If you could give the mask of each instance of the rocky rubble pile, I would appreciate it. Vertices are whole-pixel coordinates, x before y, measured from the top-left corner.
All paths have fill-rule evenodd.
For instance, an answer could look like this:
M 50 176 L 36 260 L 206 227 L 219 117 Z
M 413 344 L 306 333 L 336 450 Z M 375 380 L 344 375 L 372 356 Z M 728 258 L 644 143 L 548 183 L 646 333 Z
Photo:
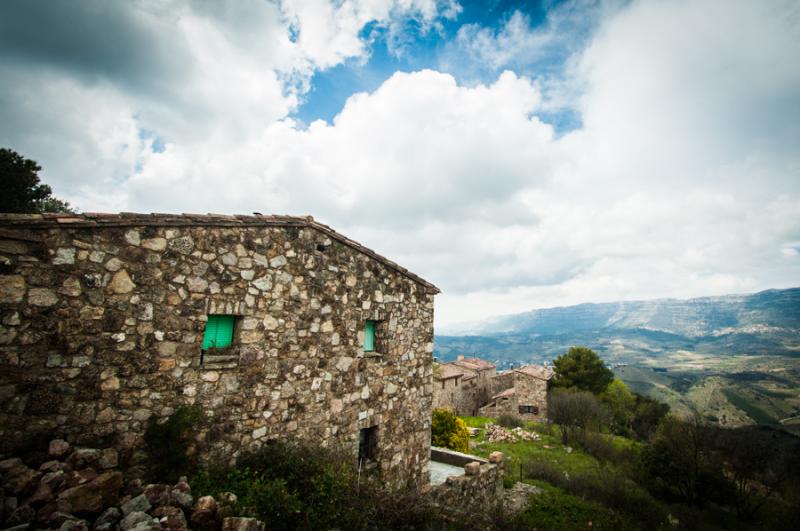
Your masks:
M 0 460 L 0 529 L 57 529 L 61 531 L 158 531 L 162 530 L 180 531 L 190 529 L 237 531 L 264 531 L 264 523 L 253 518 L 239 518 L 231 516 L 236 497 L 232 493 L 222 497 L 219 503 L 211 495 L 193 499 L 190 487 L 184 477 L 174 485 L 158 484 L 143 485 L 139 478 L 125 482 L 122 474 L 118 469 L 118 452 L 113 449 L 73 448 L 64 440 L 53 440 L 49 446 L 49 459 L 36 469 L 30 468 L 19 457 Z
M 486 427 L 486 438 L 487 442 L 498 443 L 524 441 L 536 441 L 540 439 L 540 436 L 536 433 L 525 430 L 519 427 L 514 428 L 509 430 L 499 425 L 493 424 L 488 424 Z

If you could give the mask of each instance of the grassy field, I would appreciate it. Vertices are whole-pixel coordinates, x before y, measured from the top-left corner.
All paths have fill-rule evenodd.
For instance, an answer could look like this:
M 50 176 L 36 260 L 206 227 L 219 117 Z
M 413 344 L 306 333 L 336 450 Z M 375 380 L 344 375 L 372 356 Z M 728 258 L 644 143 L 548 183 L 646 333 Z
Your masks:
M 521 481 L 520 463 L 527 459 L 536 459 L 550 464 L 568 474 L 582 474 L 602 469 L 601 463 L 594 457 L 571 447 L 562 444 L 557 427 L 534 422 L 529 422 L 525 428 L 539 433 L 540 439 L 536 441 L 524 441 L 509 443 L 493 443 L 486 441 L 484 430 L 470 440 L 470 451 L 476 455 L 484 457 L 495 451 L 503 452 L 506 457 L 506 473 Z M 607 435 L 603 436 L 619 449 L 636 447 L 636 443 L 629 439 Z M 495 420 L 487 417 L 461 417 L 468 426 L 482 428 L 488 423 Z

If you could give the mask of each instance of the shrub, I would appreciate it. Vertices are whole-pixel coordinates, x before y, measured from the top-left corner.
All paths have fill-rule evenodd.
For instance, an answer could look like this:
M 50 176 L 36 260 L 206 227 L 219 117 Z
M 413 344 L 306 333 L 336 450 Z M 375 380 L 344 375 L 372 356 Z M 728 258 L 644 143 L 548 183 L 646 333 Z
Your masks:
M 189 474 L 196 468 L 196 460 L 190 453 L 192 442 L 192 429 L 203 419 L 202 410 L 196 406 L 185 406 L 178 409 L 164 421 L 160 422 L 155 417 L 151 417 L 144 436 L 145 442 L 145 449 L 148 456 L 148 474 L 155 482 L 175 482 L 180 476 Z
M 607 413 L 592 393 L 584 391 L 564 390 L 555 390 L 550 396 L 548 402 L 548 413 L 549 419 L 560 427 L 562 441 L 564 444 L 579 443 L 585 440 L 588 431 L 599 431 L 606 423 Z
M 510 414 L 503 414 L 498 418 L 497 423 L 501 426 L 508 428 L 524 427 L 525 423 L 522 419 L 514 415 Z
M 305 444 L 274 442 L 242 457 L 234 468 L 219 468 L 203 472 L 191 479 L 194 496 L 217 495 L 223 492 L 233 492 L 239 498 L 233 509 L 235 515 L 256 517 L 267 522 L 270 529 L 283 530 L 299 529 L 306 530 L 326 529 L 359 530 L 431 530 L 514 529 L 510 519 L 492 508 L 459 516 L 444 508 L 436 506 L 427 494 L 412 489 L 399 491 L 386 489 L 382 483 L 372 478 L 358 477 L 354 457 L 347 457 L 341 451 L 320 448 Z
M 433 411 L 431 428 L 432 432 L 432 445 L 442 447 L 466 453 L 469 449 L 469 432 L 466 425 L 463 420 L 458 417 L 453 410 L 446 408 L 438 408 Z

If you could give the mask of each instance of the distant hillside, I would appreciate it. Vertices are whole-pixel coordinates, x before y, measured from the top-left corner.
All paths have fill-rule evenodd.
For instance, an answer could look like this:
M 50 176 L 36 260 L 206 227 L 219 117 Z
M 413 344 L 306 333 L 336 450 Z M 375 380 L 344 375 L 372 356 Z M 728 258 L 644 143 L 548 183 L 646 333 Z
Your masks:
M 593 304 L 538 310 L 447 328 L 451 335 L 436 335 L 434 355 L 447 362 L 460 354 L 480 357 L 493 361 L 502 370 L 528 362 L 541 363 L 549 362 L 572 346 L 581 345 L 595 349 L 631 387 L 668 403 L 680 412 L 698 411 L 721 424 L 736 425 L 753 423 L 789 426 L 795 417 L 800 418 L 800 287 L 783 290 L 770 290 L 750 295 L 736 295 L 680 300 L 669 299 Z
M 771 355 L 800 356 L 800 287 L 783 290 L 770 290 L 750 295 L 735 295 L 682 300 L 669 299 L 591 304 L 545 309 L 494 318 L 483 322 L 449 327 L 451 335 L 436 335 L 435 351 L 440 358 L 447 359 L 458 354 L 469 354 L 487 357 L 500 362 L 529 361 L 547 361 L 572 345 L 585 345 L 595 349 L 611 363 L 630 363 L 660 356 L 673 351 L 689 351 L 712 355 Z
M 662 299 L 647 301 L 631 301 L 580 305 L 536 310 L 518 314 L 497 317 L 485 321 L 451 326 L 442 328 L 442 335 L 459 336 L 470 335 L 521 334 L 551 335 L 608 328 L 623 329 L 644 329 L 691 337 L 728 334 L 733 332 L 756 333 L 800 330 L 800 287 L 783 290 L 769 290 L 749 295 L 733 295 L 697 298 L 688 300 Z

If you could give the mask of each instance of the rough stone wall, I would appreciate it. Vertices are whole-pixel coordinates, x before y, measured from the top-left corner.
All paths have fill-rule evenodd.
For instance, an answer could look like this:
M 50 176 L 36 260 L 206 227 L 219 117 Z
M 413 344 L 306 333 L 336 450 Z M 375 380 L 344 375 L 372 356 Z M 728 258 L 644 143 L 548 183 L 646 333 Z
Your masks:
M 431 496 L 439 506 L 453 510 L 484 510 L 501 501 L 503 489 L 504 461 L 504 455 L 500 452 L 493 452 L 488 461 L 472 456 L 466 456 L 464 462 L 459 463 L 455 461 L 446 460 L 449 464 L 464 466 L 465 471 L 464 475 L 448 477 L 445 483 L 431 488 Z
M 547 419 L 547 403 L 548 381 L 537 378 L 517 371 L 498 375 L 494 385 L 498 386 L 506 384 L 511 380 L 513 385 L 496 391 L 495 394 L 512 387 L 516 390 L 514 394 L 499 399 L 495 402 L 480 409 L 480 414 L 492 417 L 498 417 L 505 414 L 515 416 L 527 420 L 543 421 Z M 519 407 L 524 405 L 537 406 L 539 410 L 538 414 L 526 413 L 520 413 Z
M 520 414 L 518 410 L 516 414 L 524 419 L 541 421 L 547 419 L 547 399 L 548 381 L 520 373 L 516 373 L 515 382 L 515 391 L 514 398 L 518 406 L 528 405 L 537 406 L 539 411 L 538 414 Z
M 514 371 L 507 371 L 495 375 L 494 377 L 490 379 L 488 388 L 489 400 L 493 396 L 501 392 L 514 386 Z
M 434 377 L 433 382 L 433 408 L 452 408 L 458 412 L 457 402 L 460 396 L 461 382 L 461 378 L 438 379 Z
M 209 459 L 229 461 L 241 451 L 274 438 L 306 439 L 325 445 L 343 445 L 357 458 L 359 429 L 378 425 L 376 465 L 386 482 L 395 485 L 427 483 L 430 428 L 434 288 L 429 287 L 311 226 L 182 224 L 86 227 L 76 224 L 28 226 L 0 221 L 0 440 L 6 449 L 23 443 L 37 433 L 64 437 L 73 443 L 88 444 L 104 438 L 123 450 L 140 448 L 148 419 L 166 417 L 182 405 L 199 405 L 208 419 L 196 432 L 197 445 Z M 201 346 L 207 314 L 236 314 L 234 345 L 217 353 L 216 363 L 201 365 Z M 381 320 L 376 327 L 377 355 L 363 354 L 363 328 L 365 319 Z
M 470 416 L 477 415 L 481 403 L 479 397 L 485 394 L 485 388 L 480 387 L 478 378 L 473 378 L 466 381 L 454 378 L 443 380 L 434 378 L 434 407 L 445 407 L 452 408 L 459 415 L 465 415 Z M 445 382 L 443 387 L 442 382 Z

